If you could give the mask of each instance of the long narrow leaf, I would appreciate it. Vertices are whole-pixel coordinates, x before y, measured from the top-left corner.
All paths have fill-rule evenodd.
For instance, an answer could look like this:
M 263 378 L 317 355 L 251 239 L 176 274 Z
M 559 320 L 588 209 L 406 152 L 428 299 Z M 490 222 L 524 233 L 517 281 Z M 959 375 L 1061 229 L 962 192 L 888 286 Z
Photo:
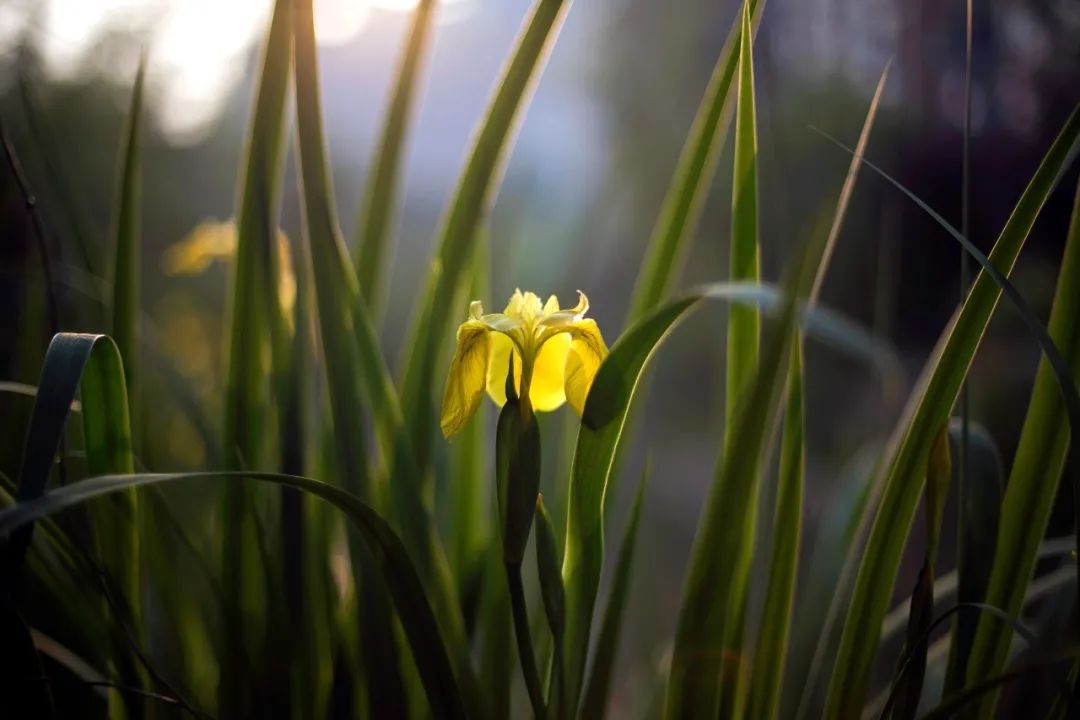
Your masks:
M 293 31 L 298 141 L 297 145 L 302 191 L 302 205 L 306 242 L 313 272 L 318 319 L 332 413 L 335 466 L 349 492 L 373 504 L 379 495 L 373 484 L 367 459 L 361 409 L 365 399 L 361 383 L 361 360 L 352 312 L 359 293 L 336 221 L 333 190 L 325 156 L 312 0 L 293 2 Z M 392 614 L 385 588 L 370 575 L 375 558 L 371 549 L 350 532 L 349 551 L 354 580 L 370 589 L 357 597 L 360 647 L 366 672 L 368 711 L 376 716 L 399 711 L 407 702 L 398 672 L 397 646 L 393 635 Z
M 742 664 L 741 648 L 734 648 L 735 658 L 724 657 L 732 651 L 724 646 L 731 636 L 726 625 L 733 617 L 740 617 L 738 605 L 743 602 L 748 577 L 739 570 L 745 560 L 740 550 L 746 540 L 745 510 L 753 500 L 768 448 L 771 443 L 783 395 L 784 381 L 797 315 L 798 300 L 809 293 L 824 247 L 825 233 L 819 232 L 806 244 L 788 269 L 787 285 L 779 316 L 767 332 L 756 374 L 740 396 L 732 428 L 698 524 L 680 606 L 667 691 L 665 717 L 678 718 L 688 713 L 710 715 L 721 711 L 721 670 L 730 660 Z M 739 713 L 738 702 L 729 702 L 724 709 Z
M 466 714 L 453 670 L 436 621 L 419 578 L 400 540 L 390 527 L 372 507 L 347 491 L 310 478 L 280 474 L 239 471 L 225 472 L 139 474 L 100 476 L 72 484 L 0 512 L 0 537 L 28 527 L 27 523 L 109 493 L 168 482 L 208 479 L 235 481 L 245 479 L 288 486 L 323 499 L 343 512 L 351 524 L 361 534 L 375 564 L 371 567 L 381 573 L 391 594 L 423 680 L 432 715 L 441 718 L 465 718 Z
M 114 246 L 112 320 L 112 333 L 127 371 L 128 394 L 133 397 L 137 374 L 137 356 L 139 345 L 138 328 L 140 308 L 141 210 L 141 154 L 142 100 L 146 57 L 142 57 L 137 72 L 123 138 L 115 214 L 113 222 Z
M 729 273 L 732 282 L 760 280 L 761 252 L 758 235 L 757 138 L 750 6 L 748 0 L 743 3 L 740 39 L 732 188 L 732 212 Z M 725 653 L 722 660 L 720 696 L 720 718 L 728 718 L 741 716 L 744 697 L 744 659 L 742 651 L 748 593 L 757 517 L 757 477 L 750 486 L 749 502 L 731 520 L 741 525 L 741 531 L 734 536 L 735 544 L 726 547 L 725 553 L 737 557 L 729 595 L 724 611 L 726 615 L 723 628 Z M 724 429 L 722 452 L 727 457 L 732 451 L 731 444 L 739 432 L 737 415 L 743 394 L 747 393 L 758 371 L 762 321 L 756 308 L 730 306 L 727 330 Z
M 100 390 L 112 386 L 103 381 L 112 375 L 113 361 L 107 356 L 119 353 L 114 342 L 106 336 L 68 333 L 60 333 L 53 338 L 46 353 L 24 448 L 15 500 L 21 503 L 37 498 L 43 494 L 63 432 L 64 425 L 87 365 L 94 365 L 93 374 L 101 379 Z M 4 551 L 4 584 L 13 591 L 18 588 L 22 566 L 34 526 L 28 525 L 14 534 Z M 99 434 L 90 438 L 95 447 L 102 446 L 101 453 L 95 452 L 95 457 L 103 457 L 106 452 L 113 453 L 121 443 L 118 438 L 123 434 L 120 423 L 94 430 Z M 123 420 L 127 420 L 126 410 Z
M 421 471 L 427 468 L 432 437 L 436 427 L 432 390 L 437 386 L 436 371 L 442 357 L 441 351 L 454 325 L 446 315 L 447 308 L 465 307 L 460 299 L 466 287 L 469 264 L 481 222 L 494 200 L 514 131 L 569 6 L 568 0 L 536 0 L 475 137 L 468 159 L 443 222 L 433 263 L 413 323 L 409 341 L 406 346 L 408 359 L 403 379 L 402 403 Z
M 865 695 L 877 640 L 876 633 L 865 633 L 865 627 L 878 627 L 885 614 L 901 556 L 923 485 L 925 467 L 934 436 L 948 418 L 960 387 L 1002 291 L 985 270 L 979 274 L 964 305 L 945 330 L 897 430 L 886 471 L 882 498 L 862 559 L 832 675 L 824 716 L 830 720 L 859 713 Z M 1002 232 L 988 260 L 995 266 L 1009 273 L 1037 215 L 1065 165 L 1080 130 L 1080 112 L 1074 111 L 1045 157 Z
M 367 182 L 365 198 L 363 202 L 356 262 L 356 273 L 365 302 L 374 316 L 382 290 L 380 283 L 385 274 L 392 222 L 399 196 L 399 177 L 403 165 L 405 142 L 418 89 L 418 80 L 435 14 L 436 0 L 421 0 L 416 5 L 389 106 L 385 116 L 374 162 Z
M 1040 363 L 1002 505 L 993 566 L 985 595 L 986 601 L 1014 615 L 1019 612 L 1027 579 L 1032 576 L 1039 542 L 1045 532 L 1070 443 L 1070 434 L 1066 427 L 1068 416 L 1051 367 L 1045 357 Z M 1049 324 L 1050 335 L 1064 352 L 1075 379 L 1080 382 L 1080 224 L 1080 191 L 1078 187 Z M 1003 668 L 1011 634 L 1009 630 L 980 620 L 971 652 L 967 675 L 969 685 L 988 679 Z M 990 714 L 996 697 L 995 693 L 985 696 L 980 705 L 982 716 Z
M 629 595 L 638 528 L 648 477 L 648 466 L 642 475 L 626 525 L 623 533 L 607 603 L 604 609 L 590 673 L 582 701 L 581 717 L 599 719 L 605 717 L 621 630 L 621 625 Z
M 391 469 L 389 489 L 398 511 L 406 544 L 435 594 L 437 613 L 457 660 L 457 668 L 471 702 L 477 701 L 459 607 L 454 597 L 452 581 L 428 511 L 421 500 L 420 475 L 409 437 L 405 432 L 397 396 L 380 354 L 372 322 L 364 303 L 337 224 L 332 187 L 325 156 L 311 0 L 294 3 L 294 39 L 296 50 L 296 84 L 300 159 L 307 244 L 311 258 L 329 388 L 339 466 L 354 494 L 370 499 L 377 497 L 366 460 L 360 410 L 367 400 L 372 409 L 383 454 Z M 367 663 L 370 669 L 393 667 L 378 657 L 377 645 L 368 643 L 364 651 L 372 654 Z M 378 622 L 365 628 L 367 632 L 384 633 L 390 630 Z M 385 634 L 379 642 L 389 642 Z
M 978 424 L 965 423 L 954 418 L 950 425 L 950 435 L 954 453 L 964 452 L 964 468 L 954 467 L 954 479 L 957 489 L 957 601 L 962 602 L 976 602 L 984 599 L 994 562 L 994 548 L 998 532 L 1005 481 L 1004 467 L 998 447 L 986 429 Z M 948 663 L 943 693 L 946 697 L 963 687 L 976 629 L 979 618 L 967 613 L 954 617 L 950 641 Z
M 772 557 L 751 674 L 747 711 L 749 717 L 765 720 L 776 717 L 779 707 L 781 683 L 786 662 L 801 533 L 803 484 L 805 467 L 803 370 L 801 342 L 797 338 L 793 345 L 788 373 L 788 395 L 784 418 L 780 455 L 779 481 L 773 527 Z
M 818 301 L 846 216 L 861 164 L 857 158 L 853 158 L 849 165 L 837 202 L 821 259 L 809 296 L 808 304 L 812 306 Z M 803 681 L 806 692 L 813 692 L 820 661 L 819 655 L 830 642 L 834 615 L 833 608 L 843 593 L 831 593 L 832 601 L 825 617 L 825 622 L 810 664 L 808 677 Z M 891 67 L 891 63 L 887 63 L 880 77 L 865 117 L 856 146 L 859 154 L 863 153 L 867 146 Z M 802 387 L 802 370 L 793 366 L 789 370 L 789 392 L 796 392 L 795 377 L 799 377 L 798 388 Z M 798 542 L 793 544 L 779 538 L 773 544 L 797 554 Z M 796 557 L 786 562 L 778 558 L 773 562 L 790 567 L 789 571 L 795 573 Z M 791 362 L 801 364 L 801 342 L 792 356 Z M 777 580 L 777 592 L 783 595 L 785 579 L 782 573 Z M 759 673 L 754 676 L 759 684 L 771 682 Z M 789 397 L 788 410 L 801 410 L 801 405 L 795 406 Z M 787 531 L 779 525 L 775 531 L 778 535 Z M 768 694 L 765 689 L 757 691 Z M 773 639 L 780 640 L 777 636 L 773 635 Z M 865 499 L 865 494 L 859 497 Z
M 633 322 L 652 309 L 667 295 L 678 273 L 706 197 L 711 186 L 716 166 L 730 123 L 741 44 L 742 12 L 734 20 L 692 124 L 689 135 L 681 153 L 658 220 L 650 238 L 647 251 L 633 293 L 628 321 Z M 751 0 L 749 4 L 753 26 L 757 26 L 766 0 Z
M 612 347 L 591 388 L 578 436 L 571 474 L 563 572 L 567 606 L 566 656 L 567 684 L 571 708 L 575 708 L 580 692 L 592 618 L 603 558 L 603 506 L 612 465 L 630 404 L 645 364 L 674 326 L 705 299 L 718 299 L 774 309 L 780 305 L 780 294 L 767 286 L 719 283 L 697 288 L 661 306 L 629 328 Z M 879 354 L 880 344 L 849 326 L 841 327 L 834 317 L 820 310 L 804 310 L 803 319 L 808 333 L 850 351 L 892 364 Z
M 269 434 L 267 388 L 264 358 L 269 344 L 275 377 L 283 377 L 283 319 L 278 298 L 278 220 L 284 163 L 286 103 L 291 64 L 291 0 L 277 0 L 268 30 L 238 193 L 237 244 L 232 274 L 224 412 L 224 440 L 226 468 L 238 470 L 261 467 Z M 246 670 L 260 659 L 246 656 L 245 650 L 262 629 L 257 621 L 262 607 L 263 585 L 257 572 L 264 568 L 258 559 L 250 489 L 238 483 L 223 487 L 222 575 L 225 603 L 223 614 L 232 630 L 223 637 L 224 647 L 218 705 L 224 715 L 252 714 L 255 689 Z

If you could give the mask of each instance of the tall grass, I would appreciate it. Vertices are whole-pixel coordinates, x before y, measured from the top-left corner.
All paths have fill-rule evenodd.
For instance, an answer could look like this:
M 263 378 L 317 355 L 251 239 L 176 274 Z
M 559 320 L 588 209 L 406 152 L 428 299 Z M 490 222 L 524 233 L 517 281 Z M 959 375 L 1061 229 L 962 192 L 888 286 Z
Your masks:
M 539 495 L 544 442 L 526 390 L 515 389 L 513 358 L 493 443 L 483 417 L 474 417 L 443 454 L 434 405 L 449 365 L 449 340 L 473 298 L 489 304 L 491 236 L 485 225 L 522 115 L 570 6 L 565 0 L 536 0 L 494 90 L 446 210 L 414 316 L 400 380 L 387 367 L 377 320 L 398 209 L 402 160 L 436 4 L 421 0 L 413 17 L 364 196 L 357 250 L 350 255 L 339 226 L 323 124 L 312 0 L 277 0 L 264 41 L 236 199 L 237 241 L 230 280 L 220 465 L 189 473 L 143 471 L 136 434 L 161 432 L 139 398 L 140 128 L 143 66 L 139 68 L 121 154 L 116 210 L 112 336 L 60 332 L 48 346 L 37 387 L 0 386 L 34 396 L 18 476 L 0 487 L 2 715 L 43 717 L 76 705 L 83 716 L 160 717 L 168 708 L 215 717 L 600 717 L 610 713 L 624 626 L 649 506 L 645 470 L 612 563 L 604 529 L 620 448 L 651 441 L 628 421 L 649 362 L 688 316 L 720 300 L 727 308 L 724 432 L 693 542 L 656 714 L 672 717 L 777 718 L 788 712 L 835 718 L 993 713 L 999 688 L 1035 669 L 1058 672 L 1078 657 L 1074 644 L 1010 662 L 1010 645 L 1027 604 L 1079 581 L 1073 570 L 1034 576 L 1050 513 L 1079 426 L 1080 193 L 1078 189 L 1049 324 L 1043 326 L 1008 277 L 1037 218 L 1071 160 L 1080 135 L 1080 111 L 1074 111 L 1051 146 L 987 256 L 907 188 L 865 158 L 889 73 L 885 68 L 867 112 L 834 208 L 789 252 L 777 283 L 763 281 L 761 220 L 753 35 L 765 2 L 742 4 L 702 100 L 645 253 L 624 331 L 613 339 L 584 400 L 568 470 L 550 499 Z M 804 553 L 809 367 L 804 348 L 822 340 L 872 367 L 883 386 L 895 388 L 896 354 L 880 337 L 819 305 L 822 288 L 864 166 L 937 220 L 981 271 L 942 333 L 887 447 L 874 450 L 875 473 L 831 551 L 847 558 L 836 574 L 799 567 Z M 983 466 L 996 467 L 996 449 L 964 416 L 954 432 L 950 419 L 1002 292 L 1019 311 L 1043 353 L 1004 495 L 975 492 Z M 673 289 L 734 116 L 729 277 L 721 282 Z M 942 568 L 938 550 L 952 478 L 951 447 L 959 448 L 961 557 L 954 573 Z M 292 118 L 303 233 L 293 244 L 278 229 Z M 908 601 L 890 613 L 902 557 L 909 546 L 923 549 L 923 565 Z M 179 519 L 165 500 L 166 489 L 221 499 L 217 511 Z M 184 567 L 206 576 L 197 590 L 177 582 L 164 535 L 187 547 Z M 878 655 L 907 628 L 890 678 L 875 675 Z M 48 487 L 70 465 L 69 440 L 85 458 L 85 473 Z M 434 478 L 444 482 L 451 507 L 444 524 L 432 502 Z M 943 692 L 923 682 L 940 658 L 949 659 Z M 925 498 L 925 537 L 911 537 L 921 498 Z M 613 577 L 598 617 L 601 580 L 609 564 Z M 762 580 L 761 612 L 751 612 L 756 572 Z M 824 619 L 811 611 L 822 595 L 832 600 Z M 83 604 L 72 589 L 88 585 L 96 601 Z M 297 296 L 286 300 L 287 256 Z

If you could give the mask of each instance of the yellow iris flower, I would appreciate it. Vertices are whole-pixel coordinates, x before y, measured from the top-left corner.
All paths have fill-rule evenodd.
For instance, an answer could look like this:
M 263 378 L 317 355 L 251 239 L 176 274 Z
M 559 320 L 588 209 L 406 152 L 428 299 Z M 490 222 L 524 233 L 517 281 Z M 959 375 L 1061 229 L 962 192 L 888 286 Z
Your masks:
M 457 330 L 457 345 L 446 382 L 440 423 L 444 436 L 450 437 L 461 429 L 478 407 L 485 390 L 499 407 L 506 403 L 505 384 L 512 351 L 515 385 L 518 395 L 536 411 L 553 411 L 567 401 L 579 415 L 599 366 L 607 354 L 607 348 L 595 320 L 583 318 L 589 307 L 587 296 L 580 292 L 576 307 L 561 310 L 556 296 L 551 296 L 544 305 L 535 293 L 516 290 L 503 313 L 484 314 L 480 301 L 471 302 L 468 320 Z

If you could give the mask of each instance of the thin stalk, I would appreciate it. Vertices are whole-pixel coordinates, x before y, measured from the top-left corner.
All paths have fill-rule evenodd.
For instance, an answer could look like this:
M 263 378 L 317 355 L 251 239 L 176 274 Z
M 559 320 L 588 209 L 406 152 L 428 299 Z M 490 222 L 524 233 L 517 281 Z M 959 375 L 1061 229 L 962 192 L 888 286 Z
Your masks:
M 59 312 L 46 231 L 36 197 L 30 188 L 18 158 L 0 120 L 0 144 L 2 144 L 6 159 L 31 220 L 40 257 L 46 290 L 46 295 L 51 334 L 59 333 Z
M 961 206 L 961 233 L 970 239 L 970 141 L 971 119 L 971 91 L 973 28 L 973 0 L 966 0 L 966 31 L 965 80 L 964 91 Z M 967 379 L 965 378 L 960 391 L 959 404 L 961 423 L 961 437 L 958 450 L 957 473 L 958 501 L 962 506 L 966 477 L 970 430 L 970 399 Z M 960 301 L 963 302 L 970 284 L 970 259 L 968 253 L 961 247 L 960 252 Z

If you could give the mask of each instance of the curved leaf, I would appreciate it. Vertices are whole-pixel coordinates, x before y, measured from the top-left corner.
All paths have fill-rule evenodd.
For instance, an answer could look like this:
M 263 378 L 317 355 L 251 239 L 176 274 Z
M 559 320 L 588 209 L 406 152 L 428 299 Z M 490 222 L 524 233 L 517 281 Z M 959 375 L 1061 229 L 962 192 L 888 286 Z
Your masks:
M 629 328 L 615 343 L 595 379 L 586 402 L 571 471 L 563 575 L 566 592 L 566 652 L 567 684 L 571 708 L 575 708 L 580 692 L 592 618 L 603 558 L 603 503 L 611 468 L 630 404 L 645 364 L 676 324 L 705 299 L 715 299 L 754 305 L 773 311 L 780 305 L 781 295 L 770 286 L 737 283 L 717 283 L 692 289 L 683 296 L 662 305 Z M 888 375 L 896 362 L 878 341 L 832 314 L 818 309 L 804 309 L 801 315 L 807 334 L 863 357 L 868 357 Z
M 107 494 L 160 483 L 215 478 L 231 480 L 245 479 L 288 486 L 323 499 L 342 511 L 363 538 L 389 590 L 421 676 L 433 716 L 443 718 L 465 718 L 466 713 L 446 648 L 422 584 L 400 539 L 374 509 L 351 493 L 311 478 L 281 474 L 239 471 L 233 472 L 171 473 L 99 476 L 66 486 L 0 512 L 0 536 L 18 532 L 37 519 Z
M 922 489 L 926 462 L 936 433 L 946 422 L 968 368 L 1002 291 L 985 268 L 976 280 L 964 304 L 944 332 L 909 403 L 892 443 L 882 497 L 860 565 L 831 680 L 824 718 L 831 720 L 860 713 L 877 645 L 877 633 L 864 631 L 869 627 L 879 627 L 887 608 L 903 549 Z M 989 258 L 990 265 L 1010 271 L 1038 213 L 1069 158 L 1080 130 L 1080 111 L 1074 110 L 1013 211 Z
M 130 464 L 131 443 L 123 372 L 116 344 L 108 336 L 68 333 L 58 333 L 51 341 L 44 360 L 24 449 L 15 501 L 22 503 L 38 498 L 43 494 L 59 445 L 68 413 L 85 372 L 90 376 L 95 408 L 92 435 L 88 440 L 88 450 L 93 447 L 94 464 L 102 466 L 115 462 L 119 467 L 125 462 L 123 447 L 127 453 L 126 462 Z M 34 526 L 28 525 L 12 535 L 4 554 L 4 575 L 9 588 L 16 588 Z
M 1044 357 L 1040 362 L 1002 504 L 994 553 L 994 562 L 986 588 L 985 599 L 1011 613 L 1018 612 L 1028 580 L 1034 571 L 1038 545 L 1046 529 L 1067 457 L 1077 452 L 1076 425 L 1066 428 L 1066 422 L 1073 422 L 1062 398 L 1054 370 Z M 1070 226 L 1049 323 L 1050 334 L 1065 351 L 1074 378 L 1080 381 L 1080 188 L 1078 184 Z M 1004 667 L 1011 634 L 1009 629 L 980 621 L 976 630 L 967 672 L 968 683 L 974 683 L 988 678 Z M 980 704 L 982 716 L 991 713 L 996 693 L 985 695 Z

